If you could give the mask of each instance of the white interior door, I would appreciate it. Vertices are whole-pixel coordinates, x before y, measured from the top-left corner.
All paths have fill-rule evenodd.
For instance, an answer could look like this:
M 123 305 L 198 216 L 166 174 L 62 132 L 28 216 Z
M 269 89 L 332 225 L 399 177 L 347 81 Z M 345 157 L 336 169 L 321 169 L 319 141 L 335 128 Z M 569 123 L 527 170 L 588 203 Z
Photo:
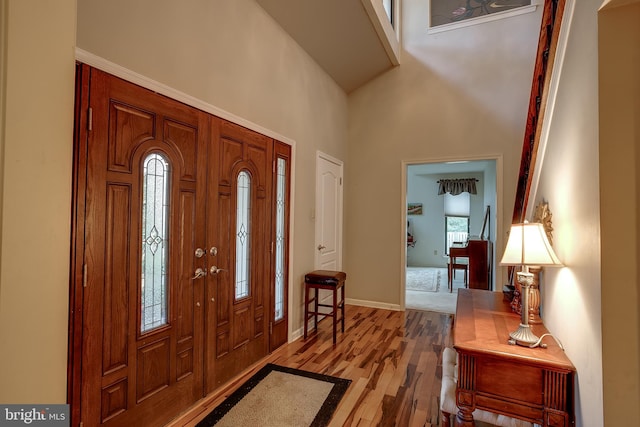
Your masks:
M 342 226 L 343 204 L 343 162 L 318 151 L 316 165 L 316 213 L 315 246 L 316 255 L 315 264 L 316 269 L 340 271 L 342 267 Z

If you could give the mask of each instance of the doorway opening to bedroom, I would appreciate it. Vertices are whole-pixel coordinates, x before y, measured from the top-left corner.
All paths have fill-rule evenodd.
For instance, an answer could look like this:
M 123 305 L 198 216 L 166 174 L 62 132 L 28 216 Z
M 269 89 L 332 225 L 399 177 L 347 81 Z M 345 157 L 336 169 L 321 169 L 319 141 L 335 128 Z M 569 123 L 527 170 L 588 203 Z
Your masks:
M 405 307 L 454 314 L 458 289 L 464 287 L 478 287 L 494 290 L 494 257 L 492 244 L 495 240 L 495 221 L 498 210 L 497 177 L 497 159 L 475 160 L 408 164 L 406 168 L 406 243 L 404 300 Z M 472 253 L 477 245 L 481 245 L 487 253 L 478 255 L 473 253 L 466 257 L 470 248 Z M 455 257 L 456 268 L 449 269 L 452 247 L 454 255 L 464 255 Z M 480 274 L 470 270 L 477 267 L 479 258 L 483 261 Z

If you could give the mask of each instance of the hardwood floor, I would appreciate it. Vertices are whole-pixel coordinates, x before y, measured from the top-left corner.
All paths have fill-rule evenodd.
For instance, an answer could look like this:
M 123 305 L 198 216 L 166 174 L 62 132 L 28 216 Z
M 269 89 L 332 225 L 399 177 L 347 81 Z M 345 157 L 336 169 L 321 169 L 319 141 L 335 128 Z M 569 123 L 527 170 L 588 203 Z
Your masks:
M 203 399 L 190 410 L 168 425 L 172 427 L 193 426 L 266 363 L 273 363 L 294 368 L 351 379 L 352 383 L 333 416 L 330 427 L 351 426 L 439 426 L 439 400 L 442 370 L 442 349 L 451 345 L 452 315 L 427 311 L 409 310 L 402 312 L 368 308 L 348 305 L 346 309 L 345 334 L 339 333 L 337 346 L 332 346 L 330 318 L 320 322 L 318 334 L 312 335 L 305 341 L 301 338 L 280 348 L 211 395 Z

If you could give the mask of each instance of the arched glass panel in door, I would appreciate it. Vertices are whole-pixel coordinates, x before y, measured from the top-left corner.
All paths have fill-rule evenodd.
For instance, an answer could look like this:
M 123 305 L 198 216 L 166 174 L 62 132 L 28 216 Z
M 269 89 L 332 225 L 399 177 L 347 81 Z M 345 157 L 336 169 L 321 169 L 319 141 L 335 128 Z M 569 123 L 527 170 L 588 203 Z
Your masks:
M 142 216 L 141 221 L 142 229 L 141 284 L 141 332 L 144 333 L 167 324 L 168 307 L 167 288 L 168 261 L 169 203 L 169 186 L 170 168 L 167 159 L 158 153 L 151 153 L 143 160 L 142 203 Z
M 238 176 L 237 180 L 236 221 L 236 255 L 235 278 L 235 299 L 241 299 L 250 296 L 250 255 L 251 233 L 250 221 L 251 203 L 251 177 L 247 171 L 241 171 Z

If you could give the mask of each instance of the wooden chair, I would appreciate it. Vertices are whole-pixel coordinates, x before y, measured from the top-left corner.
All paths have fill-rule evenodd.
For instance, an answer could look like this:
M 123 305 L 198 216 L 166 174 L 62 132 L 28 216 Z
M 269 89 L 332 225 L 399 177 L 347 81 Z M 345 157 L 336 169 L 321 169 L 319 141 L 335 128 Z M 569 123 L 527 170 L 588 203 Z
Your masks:
M 457 262 L 455 257 L 449 257 L 448 266 L 448 288 L 450 292 L 452 292 L 453 286 L 453 280 L 455 277 L 455 270 L 464 270 L 464 281 L 465 289 L 468 285 L 468 263 L 461 263 Z

